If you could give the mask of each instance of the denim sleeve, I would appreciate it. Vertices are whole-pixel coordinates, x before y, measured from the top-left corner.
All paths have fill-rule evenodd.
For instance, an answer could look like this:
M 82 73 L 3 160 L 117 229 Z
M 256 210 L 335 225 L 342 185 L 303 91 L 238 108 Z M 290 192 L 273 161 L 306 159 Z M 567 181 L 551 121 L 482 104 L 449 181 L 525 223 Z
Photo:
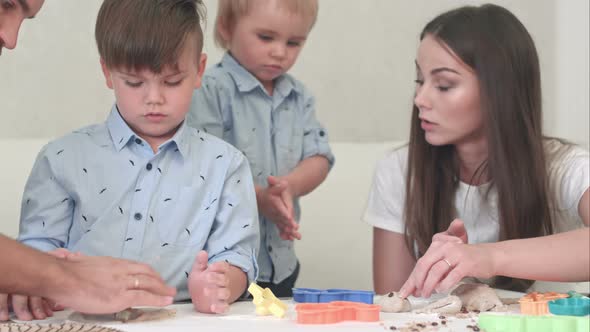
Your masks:
M 207 241 L 205 249 L 209 254 L 210 263 L 224 260 L 231 264 L 240 268 L 247 274 L 249 282 L 253 282 L 257 279 L 258 269 L 256 260 L 259 247 L 260 239 L 258 215 L 254 187 L 248 162 L 242 154 L 236 149 L 220 196 L 219 208 L 212 231 Z
M 47 251 L 67 246 L 72 219 L 74 204 L 73 199 L 60 183 L 60 179 L 56 174 L 56 168 L 60 169 L 52 160 L 52 156 L 58 156 L 62 151 L 53 151 L 51 145 L 47 145 L 39 153 L 25 187 L 21 209 L 20 229 L 18 239 L 22 243 L 43 251 Z

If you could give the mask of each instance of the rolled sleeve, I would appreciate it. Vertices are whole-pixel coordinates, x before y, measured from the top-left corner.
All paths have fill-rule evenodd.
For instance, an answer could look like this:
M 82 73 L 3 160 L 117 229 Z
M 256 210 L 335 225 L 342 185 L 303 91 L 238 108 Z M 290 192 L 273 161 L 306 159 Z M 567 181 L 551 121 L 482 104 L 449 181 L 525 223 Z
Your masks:
M 205 249 L 210 255 L 209 262 L 225 261 L 240 268 L 247 274 L 249 282 L 254 282 L 258 275 L 258 268 L 256 260 L 260 241 L 258 215 L 254 188 L 248 163 L 241 153 L 235 151 L 230 171 L 226 179 L 220 199 L 220 208 L 216 217 L 214 229 L 210 235 Z
M 27 245 L 43 251 L 47 251 L 66 246 L 68 242 L 69 232 L 72 222 L 72 217 L 74 202 L 72 198 L 59 182 L 50 159 L 51 155 L 59 155 L 59 152 L 52 151 L 51 146 L 45 146 L 38 155 L 30 175 L 25 186 L 21 208 L 21 216 L 18 240 Z
M 319 122 L 316 118 L 315 111 L 315 100 L 312 96 L 308 96 L 305 100 L 303 123 L 303 159 L 305 159 L 315 155 L 323 155 L 329 162 L 331 168 L 334 165 L 335 159 L 330 147 L 328 137 L 328 132 Z

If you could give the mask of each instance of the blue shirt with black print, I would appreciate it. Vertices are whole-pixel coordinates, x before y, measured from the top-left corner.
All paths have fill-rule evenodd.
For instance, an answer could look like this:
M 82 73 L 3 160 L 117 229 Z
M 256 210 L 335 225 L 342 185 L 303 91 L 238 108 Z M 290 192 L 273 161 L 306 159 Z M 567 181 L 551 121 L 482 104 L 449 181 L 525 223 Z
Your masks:
M 191 108 L 187 118 L 188 125 L 224 139 L 242 151 L 249 161 L 255 185 L 266 187 L 268 175 L 281 176 L 288 174 L 304 159 L 318 155 L 326 157 L 332 166 L 335 161 L 329 145 L 327 131 L 316 119 L 314 96 L 298 81 L 287 73 L 276 79 L 273 95 L 269 95 L 260 82 L 234 59 L 230 54 L 226 53 L 220 63 L 207 70 L 203 78 L 202 87 L 194 92 Z M 258 256 L 259 274 L 258 281 L 280 283 L 295 271 L 297 263 L 292 241 L 282 240 L 276 225 L 259 214 L 261 238 L 260 252 Z M 295 220 L 300 220 L 300 209 L 298 199 L 294 199 Z
M 208 252 L 209 262 L 226 261 L 247 273 L 249 281 L 255 281 L 257 274 L 256 256 L 259 244 L 259 229 L 255 193 L 248 163 L 241 152 L 218 138 L 182 124 L 172 138 L 161 145 L 155 154 L 147 142 L 132 131 L 114 106 L 106 122 L 81 129 L 49 143 L 39 153 L 25 188 L 22 205 L 19 240 L 32 247 L 45 251 L 63 248 L 88 255 L 113 256 L 147 263 L 160 273 L 167 284 L 177 288 L 176 300 L 191 299 L 187 287 L 187 279 L 197 254 L 201 249 Z

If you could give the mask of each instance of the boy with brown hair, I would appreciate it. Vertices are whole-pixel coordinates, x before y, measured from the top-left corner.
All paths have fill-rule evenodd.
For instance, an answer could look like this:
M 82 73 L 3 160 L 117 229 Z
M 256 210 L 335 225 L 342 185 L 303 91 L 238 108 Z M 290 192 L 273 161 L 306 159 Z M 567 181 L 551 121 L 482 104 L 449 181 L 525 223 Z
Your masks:
M 98 15 L 95 34 L 102 68 L 108 87 L 114 90 L 116 101 L 105 123 L 85 127 L 50 143 L 40 152 L 25 189 L 23 200 L 19 240 L 40 250 L 51 251 L 61 248 L 87 255 L 104 255 L 131 259 L 151 264 L 167 283 L 178 288 L 175 300 L 192 299 L 195 309 L 202 312 L 222 312 L 245 291 L 248 281 L 255 280 L 257 272 L 256 257 L 259 239 L 255 194 L 248 164 L 243 155 L 229 144 L 185 124 L 193 90 L 200 87 L 207 56 L 202 54 L 203 36 L 200 25 L 202 5 L 201 0 L 105 0 Z M 138 287 L 138 281 L 129 287 Z

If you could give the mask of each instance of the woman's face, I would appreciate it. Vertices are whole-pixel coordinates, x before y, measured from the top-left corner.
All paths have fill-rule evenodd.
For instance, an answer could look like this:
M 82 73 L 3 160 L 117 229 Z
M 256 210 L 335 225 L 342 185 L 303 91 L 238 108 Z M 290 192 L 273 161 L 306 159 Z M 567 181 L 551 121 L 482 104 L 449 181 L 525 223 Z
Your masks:
M 478 80 L 473 69 L 464 63 L 449 49 L 430 35 L 426 35 L 420 43 L 416 60 L 416 90 L 414 102 L 419 111 L 419 117 L 421 121 L 421 127 L 424 131 L 426 141 L 433 145 L 454 145 L 479 142 L 484 139 L 483 121 L 480 103 L 479 86 Z

